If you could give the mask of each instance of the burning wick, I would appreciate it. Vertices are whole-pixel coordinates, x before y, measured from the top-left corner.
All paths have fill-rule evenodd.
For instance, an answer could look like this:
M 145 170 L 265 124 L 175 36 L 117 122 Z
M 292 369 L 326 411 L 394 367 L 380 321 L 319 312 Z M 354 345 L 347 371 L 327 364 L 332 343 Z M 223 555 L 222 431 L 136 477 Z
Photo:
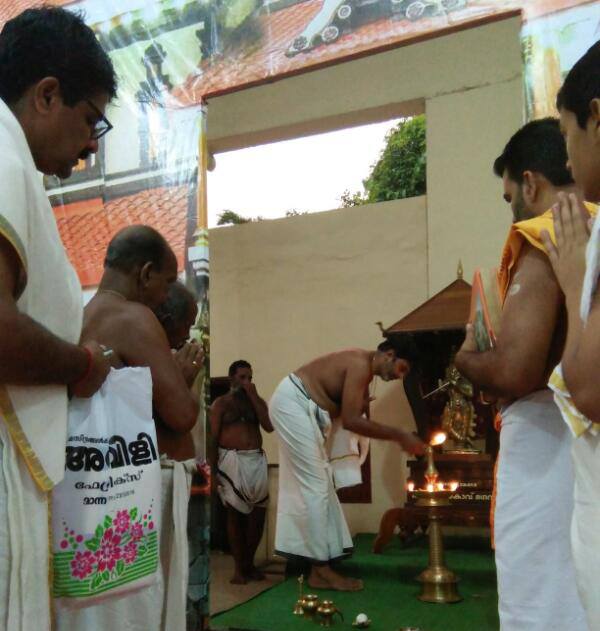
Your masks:
M 459 485 L 458 482 L 451 482 L 449 486 L 450 486 L 450 490 L 453 492 L 456 491 Z
M 438 482 L 437 485 L 437 490 L 439 491 L 443 491 L 444 489 L 444 483 L 440 482 Z
M 430 483 L 429 482 L 426 486 L 426 490 L 429 492 L 433 492 L 434 490 L 434 485 Z
M 443 432 L 438 432 L 432 436 L 430 440 L 430 445 L 432 446 L 436 446 L 441 444 L 445 442 L 447 435 Z
M 414 482 L 408 482 L 407 486 L 407 490 L 410 492 L 413 492 L 415 487 Z

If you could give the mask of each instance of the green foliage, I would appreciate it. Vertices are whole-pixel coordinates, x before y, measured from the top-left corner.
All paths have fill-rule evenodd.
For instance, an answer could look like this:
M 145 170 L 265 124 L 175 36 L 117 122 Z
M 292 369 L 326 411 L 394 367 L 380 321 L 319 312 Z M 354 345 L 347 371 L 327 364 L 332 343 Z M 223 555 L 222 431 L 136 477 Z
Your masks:
M 351 194 L 350 190 L 346 189 L 342 194 L 340 198 L 341 207 L 346 208 L 358 206 L 368 203 L 368 201 L 363 192 L 357 191 Z
M 401 122 L 386 135 L 386 144 L 377 162 L 373 167 L 369 176 L 363 182 L 366 191 L 365 202 L 370 203 L 412 197 L 426 194 L 426 128 L 424 115 L 420 115 Z
M 404 120 L 386 134 L 384 147 L 377 162 L 372 166 L 370 174 L 363 182 L 364 190 L 353 193 L 348 189 L 343 192 L 340 198 L 341 207 L 346 208 L 359 206 L 370 203 L 411 197 L 426 194 L 426 130 L 424 114 Z
M 247 223 L 251 221 L 251 219 L 242 216 L 235 212 L 231 210 L 223 210 L 218 216 L 217 225 L 221 226 L 226 225 L 234 225 Z
M 263 221 L 264 217 L 258 215 L 255 217 L 245 217 L 231 210 L 223 210 L 218 216 L 217 226 L 230 225 L 235 225 L 248 223 L 252 222 Z

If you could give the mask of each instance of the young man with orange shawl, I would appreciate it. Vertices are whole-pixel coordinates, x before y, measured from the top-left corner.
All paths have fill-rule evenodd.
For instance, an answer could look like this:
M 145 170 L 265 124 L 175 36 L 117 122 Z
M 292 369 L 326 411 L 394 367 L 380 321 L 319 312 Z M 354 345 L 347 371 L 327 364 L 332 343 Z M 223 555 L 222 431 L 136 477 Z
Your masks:
M 499 599 L 501 631 L 545 631 L 569 628 L 583 631 L 587 629 L 584 612 L 576 590 L 574 566 L 569 541 L 569 529 L 573 505 L 573 475 L 569 452 L 571 438 L 546 383 L 560 356 L 564 342 L 564 299 L 540 239 L 540 231 L 552 225 L 551 207 L 561 191 L 574 192 L 574 184 L 568 171 L 565 145 L 556 120 L 549 118 L 528 123 L 513 136 L 494 165 L 494 172 L 503 180 L 505 200 L 511 204 L 514 220 L 503 252 L 499 274 L 500 297 L 503 307 L 496 345 L 491 351 L 477 352 L 472 329 L 468 327 L 466 340 L 455 360 L 460 372 L 501 403 L 501 428 L 496 481 L 496 502 L 493 514 Z
M 561 195 L 554 213 L 555 240 L 545 233 L 543 239 L 559 283 L 565 294 L 568 319 L 567 339 L 561 363 L 551 376 L 549 384 L 554 391 L 556 401 L 573 436 L 572 453 L 575 480 L 574 505 L 571 538 L 578 587 L 591 631 L 600 631 L 600 389 L 598 385 L 598 368 L 600 357 L 600 294 L 597 289 L 600 272 L 600 219 L 596 218 L 592 227 L 585 208 L 575 197 Z M 578 186 L 587 200 L 600 203 L 600 43 L 596 43 L 573 67 L 566 77 L 557 99 L 561 129 L 566 139 L 569 167 Z

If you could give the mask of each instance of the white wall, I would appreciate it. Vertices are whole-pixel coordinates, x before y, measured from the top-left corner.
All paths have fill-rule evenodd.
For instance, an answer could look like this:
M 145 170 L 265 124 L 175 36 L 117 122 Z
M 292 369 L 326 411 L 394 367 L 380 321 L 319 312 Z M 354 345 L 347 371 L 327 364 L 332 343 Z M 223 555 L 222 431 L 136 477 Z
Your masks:
M 213 376 L 225 375 L 232 360 L 243 358 L 252 363 L 258 392 L 267 400 L 280 380 L 307 360 L 329 351 L 351 346 L 374 348 L 382 339 L 376 320 L 388 326 L 426 299 L 427 269 L 426 198 L 420 197 L 373 205 L 216 229 L 210 231 L 211 263 L 211 369 Z M 372 505 L 344 505 L 353 531 L 375 531 L 382 512 L 404 500 L 405 458 L 398 445 L 372 441 Z M 400 384 L 378 383 L 372 411 L 374 420 L 414 430 L 414 421 Z M 269 434 L 264 440 L 269 462 L 278 462 L 275 436 Z M 271 512 L 275 507 L 276 493 L 271 494 Z
M 498 265 L 500 252 L 511 220 L 510 207 L 503 201 L 501 180 L 492 173 L 492 164 L 510 137 L 521 124 L 522 98 L 522 79 L 518 77 L 503 82 L 428 99 L 426 103 L 427 137 L 427 185 L 429 268 L 429 294 L 433 295 L 454 280 L 457 260 L 463 259 L 466 280 L 470 281 L 475 267 L 489 267 Z

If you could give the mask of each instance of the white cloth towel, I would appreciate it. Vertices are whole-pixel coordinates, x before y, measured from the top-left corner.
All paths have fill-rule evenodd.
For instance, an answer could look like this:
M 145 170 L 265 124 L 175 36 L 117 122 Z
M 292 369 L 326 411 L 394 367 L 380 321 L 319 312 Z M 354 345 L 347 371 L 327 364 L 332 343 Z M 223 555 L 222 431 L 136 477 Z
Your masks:
M 583 322 L 587 322 L 593 298 L 597 287 L 600 274 L 600 213 L 595 218 L 586 250 L 586 270 L 583 283 L 580 307 L 580 316 Z
M 50 546 L 48 512 L 49 495 L 40 491 L 33 481 L 4 424 L 0 420 L 0 630 L 5 631 L 48 631 L 50 627 L 50 589 L 48 555 Z
M 328 438 L 328 451 L 336 489 L 354 486 L 362 483 L 362 476 L 361 467 L 367 457 L 369 449 L 369 438 L 354 433 L 344 428 L 341 419 L 335 419 L 332 424 L 331 432 Z
M 571 528 L 571 541 L 575 564 L 577 586 L 586 614 L 590 631 L 600 631 L 600 463 L 600 439 L 598 435 L 588 432 L 573 441 L 572 452 L 575 476 L 574 510 Z
M 162 480 L 163 484 L 162 493 L 163 498 L 162 515 L 164 521 L 161 527 L 161 562 L 165 584 L 165 592 L 161 631 L 186 631 L 186 606 L 189 571 L 189 553 L 187 535 L 188 509 L 191 487 L 192 475 L 197 471 L 197 463 L 194 458 L 183 462 L 167 459 L 163 457 L 161 461 Z

